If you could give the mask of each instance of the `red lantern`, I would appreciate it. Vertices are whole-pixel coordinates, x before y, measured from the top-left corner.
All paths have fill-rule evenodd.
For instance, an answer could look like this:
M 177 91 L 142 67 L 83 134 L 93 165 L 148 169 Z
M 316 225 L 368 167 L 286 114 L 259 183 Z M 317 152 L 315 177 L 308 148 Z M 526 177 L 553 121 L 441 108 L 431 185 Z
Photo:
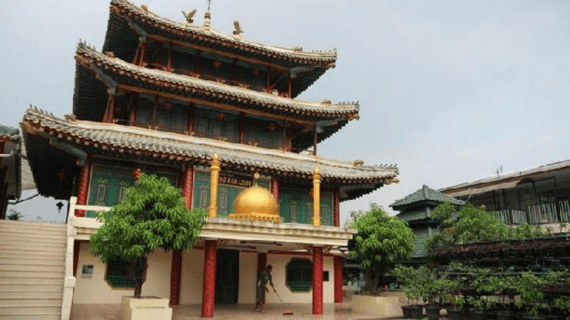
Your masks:
M 132 173 L 133 178 L 134 182 L 138 182 L 140 176 L 142 172 L 143 171 L 139 168 L 137 168 L 133 170 Z

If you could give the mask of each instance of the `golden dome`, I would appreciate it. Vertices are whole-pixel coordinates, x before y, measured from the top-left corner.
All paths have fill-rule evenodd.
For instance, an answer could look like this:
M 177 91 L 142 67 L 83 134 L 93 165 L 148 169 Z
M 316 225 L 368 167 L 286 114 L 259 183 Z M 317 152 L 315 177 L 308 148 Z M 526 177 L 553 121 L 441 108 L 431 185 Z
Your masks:
M 281 218 L 278 211 L 278 205 L 276 200 L 269 190 L 255 185 L 242 191 L 236 198 L 234 204 L 234 213 L 229 215 L 229 218 L 236 219 L 240 219 L 256 221 L 277 222 L 281 222 Z

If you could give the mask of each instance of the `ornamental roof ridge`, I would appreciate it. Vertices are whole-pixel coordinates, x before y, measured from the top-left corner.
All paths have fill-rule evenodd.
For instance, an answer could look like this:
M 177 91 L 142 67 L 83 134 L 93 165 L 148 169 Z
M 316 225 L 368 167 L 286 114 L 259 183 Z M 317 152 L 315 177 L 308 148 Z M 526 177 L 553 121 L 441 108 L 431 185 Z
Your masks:
M 170 82 L 177 85 L 190 85 L 195 88 L 231 95 L 234 99 L 247 98 L 255 100 L 259 104 L 265 105 L 270 104 L 276 106 L 272 109 L 285 109 L 289 111 L 299 109 L 303 109 L 309 112 L 327 114 L 328 116 L 339 117 L 347 116 L 351 119 L 358 117 L 359 109 L 359 102 L 343 102 L 335 104 L 282 97 L 268 93 L 255 91 L 235 86 L 197 78 L 156 69 L 150 69 L 132 64 L 121 59 L 110 55 L 101 53 L 81 40 L 77 46 L 76 60 L 80 60 L 77 55 L 87 56 L 92 59 L 96 60 L 96 64 L 99 68 L 102 63 L 109 64 L 116 68 L 120 68 L 124 71 L 129 71 L 137 75 L 145 75 L 160 80 Z
M 118 7 L 127 11 L 127 14 L 138 16 L 147 20 L 151 20 L 155 23 L 161 24 L 163 30 L 167 27 L 177 30 L 179 32 L 189 32 L 196 36 L 211 38 L 213 40 L 222 40 L 239 47 L 250 47 L 249 49 L 258 50 L 269 56 L 279 55 L 284 56 L 281 58 L 294 58 L 311 60 L 323 64 L 328 64 L 329 67 L 334 67 L 337 57 L 337 49 L 325 50 L 304 51 L 301 47 L 297 46 L 289 48 L 285 47 L 268 45 L 253 41 L 244 39 L 240 36 L 229 35 L 212 29 L 209 26 L 188 24 L 177 22 L 171 19 L 163 17 L 151 11 L 145 5 L 146 11 L 138 6 L 127 0 L 111 0 L 111 11 L 114 7 L 117 14 Z
M 272 170 L 278 170 L 286 172 L 297 172 L 311 177 L 315 166 L 320 167 L 322 177 L 354 179 L 388 179 L 383 183 L 391 183 L 397 179 L 398 171 L 395 166 L 355 166 L 350 162 L 317 156 L 293 153 L 280 150 L 261 148 L 247 145 L 222 142 L 216 140 L 169 132 L 155 131 L 143 128 L 126 126 L 117 124 L 95 122 L 79 120 L 72 121 L 59 118 L 35 107 L 25 110 L 23 122 L 28 121 L 41 126 L 40 130 L 57 132 L 58 136 L 69 135 L 68 139 L 82 139 L 91 140 L 92 144 L 108 144 L 119 149 L 132 148 L 129 141 L 136 140 L 138 145 L 145 147 L 151 152 L 167 153 L 176 156 L 197 156 L 192 154 L 200 151 L 181 150 L 182 146 L 192 145 L 196 148 L 202 148 L 202 153 L 199 157 L 210 161 L 213 154 L 222 150 L 229 155 L 234 155 L 236 163 L 245 161 L 249 164 L 257 166 L 270 166 Z M 246 155 L 250 155 L 248 160 L 243 160 Z M 153 144 L 153 139 L 161 145 Z M 254 154 L 257 159 L 250 159 Z M 222 161 L 230 161 L 230 159 L 222 159 Z

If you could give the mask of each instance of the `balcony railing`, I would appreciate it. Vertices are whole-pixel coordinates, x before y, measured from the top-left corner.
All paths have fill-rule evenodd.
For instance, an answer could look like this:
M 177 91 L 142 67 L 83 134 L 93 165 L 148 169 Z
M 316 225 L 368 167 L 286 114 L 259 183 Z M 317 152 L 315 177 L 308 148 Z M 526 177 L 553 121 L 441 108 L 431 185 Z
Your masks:
M 570 222 L 570 200 L 564 200 L 562 201 L 541 203 L 527 206 L 526 210 L 516 209 L 511 209 L 499 210 L 495 212 L 499 220 L 505 224 L 514 225 L 518 225 L 526 223 L 535 225 L 542 224 L 563 223 Z

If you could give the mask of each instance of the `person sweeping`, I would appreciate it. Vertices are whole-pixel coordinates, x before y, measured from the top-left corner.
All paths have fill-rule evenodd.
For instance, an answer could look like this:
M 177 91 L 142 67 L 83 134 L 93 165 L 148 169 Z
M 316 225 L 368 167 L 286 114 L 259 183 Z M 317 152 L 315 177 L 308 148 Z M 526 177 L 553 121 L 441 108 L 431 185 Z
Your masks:
M 271 270 L 272 272 L 272 266 L 268 265 L 265 270 L 262 271 L 259 275 L 256 287 L 256 302 L 255 311 L 263 312 L 265 298 L 266 292 L 270 292 L 266 285 L 269 283 L 273 289 L 274 293 L 276 290 L 272 281 Z

